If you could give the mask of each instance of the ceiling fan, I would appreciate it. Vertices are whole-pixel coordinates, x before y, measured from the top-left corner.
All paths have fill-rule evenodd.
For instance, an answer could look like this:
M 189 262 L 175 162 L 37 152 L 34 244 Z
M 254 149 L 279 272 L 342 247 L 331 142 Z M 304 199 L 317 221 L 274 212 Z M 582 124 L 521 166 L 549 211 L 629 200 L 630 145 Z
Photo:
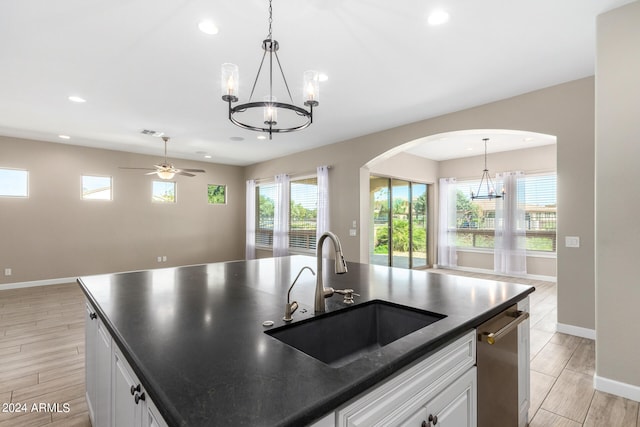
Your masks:
M 168 162 L 167 157 L 167 143 L 170 138 L 166 136 L 162 136 L 162 140 L 164 141 L 164 160 L 162 163 L 154 165 L 154 168 L 126 167 L 120 167 L 120 169 L 125 169 L 148 170 L 153 172 L 146 173 L 146 175 L 151 175 L 156 174 L 160 178 L 165 180 L 172 179 L 176 174 L 191 177 L 197 176 L 193 173 L 205 173 L 206 171 L 202 169 L 182 169 L 176 168 L 173 164 Z

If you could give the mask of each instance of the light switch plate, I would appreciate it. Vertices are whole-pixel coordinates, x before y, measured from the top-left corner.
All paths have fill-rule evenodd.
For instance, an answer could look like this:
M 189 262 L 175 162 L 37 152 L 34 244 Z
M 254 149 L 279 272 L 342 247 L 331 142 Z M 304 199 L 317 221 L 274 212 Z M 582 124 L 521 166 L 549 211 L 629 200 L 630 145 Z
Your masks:
M 565 236 L 565 247 L 572 248 L 579 248 L 580 246 L 580 238 L 576 236 Z

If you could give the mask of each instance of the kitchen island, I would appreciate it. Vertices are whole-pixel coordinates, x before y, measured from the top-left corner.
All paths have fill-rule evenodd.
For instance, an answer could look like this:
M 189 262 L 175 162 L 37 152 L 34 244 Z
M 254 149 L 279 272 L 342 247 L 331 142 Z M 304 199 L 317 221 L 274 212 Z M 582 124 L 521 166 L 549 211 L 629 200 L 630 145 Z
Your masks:
M 325 261 L 325 286 L 337 289 L 354 288 L 356 304 L 374 300 L 383 300 L 447 316 L 342 367 L 331 367 L 269 336 L 265 331 L 285 325 L 283 317 L 287 291 L 299 271 L 306 266 L 315 267 L 315 257 L 293 256 L 255 260 L 218 263 L 125 273 L 82 277 L 77 280 L 87 298 L 91 318 L 98 317 L 166 424 L 172 426 L 248 425 L 295 426 L 310 424 L 398 372 L 525 298 L 535 289 L 530 286 L 348 262 L 349 273 L 334 276 L 332 261 Z M 300 306 L 293 316 L 293 323 L 313 317 L 314 276 L 304 271 L 291 294 Z M 326 300 L 327 312 L 348 308 L 339 294 Z M 263 326 L 264 321 L 274 321 L 272 328 Z M 97 400 L 95 407 L 105 404 Z

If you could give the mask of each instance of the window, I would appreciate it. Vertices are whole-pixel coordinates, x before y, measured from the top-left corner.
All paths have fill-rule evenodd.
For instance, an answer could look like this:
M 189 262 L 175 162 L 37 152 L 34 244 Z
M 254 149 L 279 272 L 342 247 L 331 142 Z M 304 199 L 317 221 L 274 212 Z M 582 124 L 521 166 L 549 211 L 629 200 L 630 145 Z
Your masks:
M 290 181 L 290 198 L 291 198 L 289 242 L 289 247 L 310 250 L 315 250 L 316 246 L 316 230 L 318 205 L 318 200 L 317 177 Z
M 94 176 L 82 175 L 82 192 L 81 196 L 83 200 L 112 200 L 112 178 L 103 176 Z
M 527 250 L 531 251 L 556 252 L 556 196 L 557 178 L 555 174 L 526 176 L 518 185 L 518 198 L 524 195 L 525 207 Z M 479 181 L 457 181 L 457 246 L 461 248 L 472 248 L 493 249 L 494 245 L 495 215 L 495 200 L 471 200 L 470 191 L 478 188 Z
M 226 204 L 226 185 L 222 185 L 208 184 L 208 204 Z
M 557 187 L 557 178 L 555 174 L 552 175 L 537 175 L 527 176 L 524 183 L 525 201 L 526 205 L 525 212 L 527 244 L 527 250 L 550 252 L 556 252 L 556 217 L 557 213 L 556 209 L 557 205 L 556 197 Z
M 152 201 L 159 203 L 176 203 L 176 183 L 171 181 L 152 181 Z
M 371 237 L 369 258 L 371 264 L 375 264 L 407 268 L 415 268 L 427 266 L 427 184 L 371 175 L 370 180 L 370 229 Z
M 0 168 L 0 197 L 28 197 L 28 171 L 24 170 L 10 169 L 6 169 Z
M 317 198 L 317 177 L 310 177 L 290 181 L 290 210 L 289 233 L 289 247 L 304 250 L 316 250 Z M 263 183 L 256 187 L 256 246 L 273 247 L 273 237 L 276 183 Z

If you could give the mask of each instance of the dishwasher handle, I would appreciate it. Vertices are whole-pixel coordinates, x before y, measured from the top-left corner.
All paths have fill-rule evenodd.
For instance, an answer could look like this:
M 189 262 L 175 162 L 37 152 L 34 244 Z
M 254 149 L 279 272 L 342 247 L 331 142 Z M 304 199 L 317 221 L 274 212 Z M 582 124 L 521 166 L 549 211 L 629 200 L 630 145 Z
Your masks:
M 517 327 L 522 322 L 529 318 L 529 313 L 524 311 L 515 311 L 510 313 L 507 313 L 507 315 L 514 318 L 512 321 L 497 331 L 495 332 L 482 332 L 479 336 L 479 340 L 487 343 L 491 345 L 495 344 L 498 341 Z

